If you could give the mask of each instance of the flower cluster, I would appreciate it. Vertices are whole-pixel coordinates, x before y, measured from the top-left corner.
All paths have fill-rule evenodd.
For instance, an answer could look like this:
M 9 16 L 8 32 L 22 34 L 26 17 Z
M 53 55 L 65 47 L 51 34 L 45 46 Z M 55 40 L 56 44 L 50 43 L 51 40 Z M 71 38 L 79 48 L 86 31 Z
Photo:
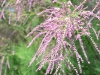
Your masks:
M 82 73 L 81 62 L 83 63 L 84 61 L 79 53 L 74 41 L 77 40 L 78 40 L 82 49 L 82 51 L 85 57 L 87 62 L 90 63 L 83 44 L 82 40 L 82 36 L 88 36 L 99 54 L 100 54 L 100 50 L 97 45 L 93 39 L 91 35 L 90 29 L 92 29 L 98 41 L 99 39 L 99 37 L 100 31 L 97 32 L 93 26 L 92 23 L 93 20 L 96 19 L 100 20 L 100 0 L 93 9 L 94 10 L 87 10 L 87 7 L 84 7 L 84 2 L 85 4 L 87 0 L 85 0 L 77 6 L 74 5 L 70 2 L 72 1 L 64 2 L 62 3 L 57 0 L 53 0 L 52 4 L 53 3 L 58 3 L 63 7 L 52 7 L 45 9 L 41 12 L 37 14 L 34 18 L 35 20 L 38 16 L 42 15 L 45 16 L 45 21 L 39 25 L 34 28 L 27 36 L 27 37 L 33 35 L 31 34 L 36 33 L 36 35 L 32 40 L 27 47 L 30 47 L 35 40 L 41 36 L 43 36 L 43 38 L 38 49 L 36 53 L 32 59 L 29 65 L 30 67 L 34 61 L 41 57 L 41 61 L 40 61 L 36 64 L 40 64 L 40 65 L 37 69 L 37 71 L 42 69 L 45 64 L 49 64 L 48 65 L 45 75 L 50 74 L 53 72 L 54 68 L 56 68 L 55 73 L 53 74 L 58 75 L 59 71 L 59 70 L 65 75 L 65 73 L 62 67 L 62 62 L 70 69 L 72 66 L 76 73 L 76 75 L 79 75 L 79 73 L 77 69 L 74 65 L 70 60 L 70 56 L 75 55 L 78 65 L 80 72 L 81 73 Z M 30 12 L 33 8 L 34 7 L 35 9 L 36 4 L 45 4 L 44 1 L 46 0 L 9 0 L 7 3 L 7 0 L 0 0 L 0 4 L 2 9 L 0 12 L 0 19 L 5 19 L 6 21 L 5 11 L 8 10 L 9 12 L 9 25 L 11 21 L 11 13 L 16 13 L 16 19 L 19 21 L 23 12 L 27 10 Z M 97 26 L 99 26 L 98 23 Z
M 80 4 L 81 5 L 75 6 L 69 0 L 67 4 L 63 2 L 59 4 L 62 4 L 62 8 L 56 7 L 52 7 L 49 9 L 44 10 L 38 14 L 36 15 L 38 16 L 45 13 L 47 19 L 42 23 L 34 28 L 27 36 L 27 37 L 31 35 L 35 32 L 37 32 L 37 35 L 32 39 L 33 40 L 29 43 L 28 48 L 34 41 L 35 40 L 41 36 L 44 36 L 40 45 L 36 53 L 32 59 L 29 65 L 30 66 L 34 61 L 40 57 L 41 57 L 41 61 L 37 63 L 41 65 L 37 68 L 37 70 L 41 70 L 42 67 L 47 63 L 48 63 L 48 66 L 45 75 L 50 74 L 51 74 L 55 66 L 56 69 L 55 74 L 55 75 L 59 75 L 57 74 L 59 70 L 64 74 L 66 74 L 65 73 L 62 67 L 62 62 L 64 62 L 68 68 L 73 67 L 73 68 L 76 72 L 76 75 L 78 75 L 79 74 L 77 69 L 76 68 L 70 60 L 69 57 L 72 56 L 68 53 L 70 52 L 75 54 L 78 64 L 80 72 L 81 73 L 82 73 L 81 64 L 79 63 L 84 62 L 84 61 L 81 56 L 78 52 L 78 51 L 74 42 L 75 40 L 79 40 L 80 45 L 82 49 L 82 51 L 88 63 L 90 63 L 89 61 L 84 47 L 83 44 L 81 36 L 88 36 L 94 45 L 94 46 L 100 55 L 100 50 L 99 50 L 97 45 L 93 39 L 92 37 L 89 29 L 91 29 L 93 30 L 95 34 L 97 39 L 99 39 L 99 31 L 98 34 L 92 26 L 92 23 L 91 23 L 93 19 L 98 18 L 96 19 L 100 20 L 100 9 L 99 11 L 95 10 L 100 6 L 100 2 L 97 2 L 97 4 L 94 8 L 93 10 L 89 11 L 84 7 L 84 3 L 87 1 L 85 0 Z M 60 3 L 56 0 L 53 1 L 55 2 Z M 72 9 L 70 8 L 74 8 L 74 10 Z
M 42 0 L 7 0 L 9 1 L 5 0 L 0 0 L 0 21 L 1 19 L 8 20 L 8 24 L 12 23 L 13 19 L 15 21 L 13 22 L 23 20 L 25 20 L 23 21 L 27 20 L 28 17 L 27 12 L 28 12 L 34 11 L 34 12 L 35 14 L 35 12 L 38 13 L 35 11 L 34 10 L 40 9 L 39 8 L 39 6 L 38 8 L 33 10 L 34 9 L 32 8 L 36 8 L 38 6 L 36 4 L 40 4 L 38 5 L 42 8 L 45 2 Z M 24 17 L 24 19 L 22 18 L 20 17 Z

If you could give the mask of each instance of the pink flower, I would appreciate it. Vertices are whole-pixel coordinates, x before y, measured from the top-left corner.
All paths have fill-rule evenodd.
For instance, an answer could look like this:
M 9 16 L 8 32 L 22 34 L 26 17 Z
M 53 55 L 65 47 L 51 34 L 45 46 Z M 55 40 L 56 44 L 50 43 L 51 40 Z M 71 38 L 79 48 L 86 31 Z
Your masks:
M 2 8 L 6 2 L 6 0 L 3 0 L 3 2 L 1 6 Z
M 69 57 L 72 55 L 68 54 L 68 52 L 72 53 L 72 51 L 74 52 L 77 59 L 78 64 L 80 72 L 81 73 L 82 73 L 81 62 L 83 63 L 84 61 L 81 56 L 78 52 L 78 51 L 74 42 L 74 40 L 79 40 L 80 45 L 82 49 L 82 51 L 89 65 L 89 63 L 90 63 L 85 49 L 82 41 L 81 36 L 85 36 L 83 35 L 90 37 L 91 40 L 98 52 L 100 53 L 100 49 L 99 51 L 98 47 L 94 41 L 91 37 L 89 29 L 93 29 L 94 32 L 98 40 L 98 36 L 97 33 L 91 25 L 91 20 L 92 22 L 93 18 L 98 18 L 98 17 L 97 13 L 92 13 L 94 12 L 84 10 L 83 5 L 86 1 L 87 0 L 84 0 L 82 4 L 81 4 L 75 8 L 71 2 L 66 3 L 68 4 L 74 8 L 74 10 L 71 10 L 70 7 L 66 7 L 68 6 L 64 3 L 62 3 L 62 8 L 55 7 L 48 9 L 44 10 L 40 13 L 38 15 L 42 14 L 46 12 L 47 14 L 47 19 L 42 23 L 38 26 L 32 30 L 33 31 L 29 33 L 28 36 L 31 35 L 32 35 L 32 33 L 40 29 L 41 29 L 39 33 L 36 35 L 28 46 L 28 48 L 33 41 L 33 40 L 39 37 L 41 33 L 46 33 L 42 35 L 44 36 L 44 37 L 36 53 L 31 61 L 29 65 L 30 66 L 34 60 L 38 59 L 41 55 L 42 58 L 40 62 L 39 61 L 40 65 L 37 70 L 39 70 L 47 63 L 49 63 L 45 75 L 49 74 L 49 73 L 51 74 L 54 68 L 54 64 L 56 66 L 56 70 L 54 74 L 56 75 L 57 74 L 59 69 L 63 72 L 61 73 L 65 73 L 63 69 L 62 70 L 62 66 L 61 62 L 65 62 L 65 64 L 71 63 L 67 66 L 72 66 L 74 70 L 75 70 L 77 75 L 79 75 L 79 74 L 76 68 L 71 62 L 69 59 Z M 50 44 L 53 47 L 49 49 Z M 55 44 L 51 44 L 51 43 L 55 41 Z M 92 16 L 92 18 L 89 17 Z M 88 22 L 88 23 L 86 22 L 87 20 Z M 62 52 L 64 51 L 65 53 Z M 55 3 L 55 0 L 54 1 Z

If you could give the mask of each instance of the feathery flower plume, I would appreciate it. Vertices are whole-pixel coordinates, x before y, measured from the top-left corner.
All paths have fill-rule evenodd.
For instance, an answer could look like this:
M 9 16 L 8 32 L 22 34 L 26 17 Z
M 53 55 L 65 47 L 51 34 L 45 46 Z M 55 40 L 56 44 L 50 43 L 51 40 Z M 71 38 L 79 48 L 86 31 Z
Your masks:
M 63 3 L 58 2 L 58 0 L 53 0 L 53 3 L 58 3 L 62 5 L 62 7 L 52 7 L 48 9 L 43 10 L 42 12 L 38 13 L 36 17 L 33 18 L 36 19 L 38 15 L 39 16 L 43 14 L 45 14 L 46 18 L 44 22 L 34 28 L 27 36 L 27 37 L 32 35 L 35 32 L 37 32 L 37 34 L 32 40 L 27 47 L 30 47 L 31 44 L 34 43 L 35 40 L 41 36 L 44 36 L 37 51 L 29 64 L 30 67 L 34 61 L 35 59 L 36 61 L 39 57 L 43 58 L 36 64 L 39 64 L 39 66 L 36 71 L 41 70 L 45 64 L 49 64 L 48 65 L 45 75 L 50 74 L 53 72 L 54 68 L 56 68 L 54 75 L 58 75 L 59 71 L 60 70 L 63 75 L 65 74 L 65 73 L 62 67 L 62 62 L 64 62 L 66 66 L 67 66 L 69 70 L 71 66 L 75 71 L 76 73 L 76 75 L 80 75 L 79 74 L 80 71 L 80 73 L 82 73 L 81 62 L 83 63 L 84 61 L 81 56 L 80 54 L 79 54 L 74 41 L 77 40 L 78 40 L 82 49 L 82 51 L 85 57 L 87 62 L 90 64 L 88 57 L 86 53 L 86 51 L 83 44 L 82 39 L 81 37 L 84 36 L 84 35 L 89 37 L 92 42 L 94 46 L 100 55 L 100 50 L 95 42 L 92 37 L 90 31 L 90 29 L 92 29 L 98 41 L 99 37 L 100 31 L 96 32 L 96 31 L 93 27 L 92 22 L 95 18 L 99 20 L 100 20 L 100 8 L 98 12 L 98 7 L 100 7 L 100 1 L 98 2 L 97 3 L 95 7 L 90 11 L 85 9 L 88 7 L 84 7 L 84 2 L 85 4 L 87 0 L 85 0 L 77 6 L 74 6 L 71 2 L 70 0 L 68 2 L 68 3 L 63 2 Z M 35 4 L 41 1 L 41 2 L 44 0 L 16 0 L 16 2 L 14 6 L 15 10 L 17 14 L 17 20 L 20 20 L 22 11 L 28 7 L 29 8 L 28 11 L 31 11 L 31 8 L 35 6 Z M 9 3 L 7 6 L 5 5 L 6 1 L 7 0 L 3 0 L 1 6 L 3 9 L 0 13 L 0 19 L 6 19 L 4 14 L 5 10 L 6 7 L 11 5 L 13 3 Z M 75 66 L 70 60 L 70 57 L 73 55 L 75 55 L 78 65 L 79 68 L 79 72 L 78 72 L 77 68 Z M 25 5 L 27 6 L 24 6 Z M 71 9 L 72 8 L 74 9 Z
M 2 8 L 6 2 L 6 0 L 3 0 L 1 6 Z
M 8 0 L 8 3 L 7 0 L 0 0 L 0 2 L 1 6 L 0 4 L 2 11 L 0 13 L 0 20 L 1 18 L 6 19 L 5 14 L 10 15 L 11 12 L 9 10 L 9 14 L 8 11 L 10 8 L 10 6 L 12 6 L 15 12 L 13 13 L 16 15 L 17 21 L 20 21 L 22 13 L 24 12 L 26 14 L 24 11 L 28 10 L 30 13 L 31 9 L 32 9 L 37 6 L 35 5 L 40 3 L 40 5 L 42 5 L 44 1 L 42 0 L 18 0 L 12 1 Z M 8 23 L 10 24 L 10 20 L 13 19 L 9 17 L 11 16 L 8 17 L 9 19 Z M 4 10 L 6 12 L 4 15 Z M 15 16 L 14 15 L 14 17 L 15 17 Z
M 3 19 L 6 19 L 4 11 L 4 9 L 3 9 L 0 14 L 0 21 L 3 17 Z
M 69 58 L 71 55 L 68 54 L 70 50 L 70 52 L 74 52 L 77 60 L 80 72 L 81 74 L 82 72 L 82 70 L 80 62 L 82 62 L 83 64 L 84 61 L 81 56 L 78 52 L 78 51 L 74 42 L 74 40 L 79 40 L 80 45 L 82 49 L 82 51 L 85 57 L 87 62 L 90 64 L 87 54 L 82 41 L 81 36 L 85 36 L 83 35 L 90 37 L 91 40 L 94 45 L 94 46 L 99 53 L 100 53 L 100 51 L 94 40 L 92 39 L 91 34 L 89 30 L 90 29 L 92 29 L 95 33 L 97 40 L 99 36 L 99 32 L 97 36 L 97 33 L 94 28 L 93 28 L 91 23 L 94 18 L 98 18 L 96 19 L 100 20 L 100 13 L 98 13 L 98 11 L 94 13 L 94 12 L 99 5 L 99 1 L 92 11 L 84 10 L 87 8 L 84 8 L 84 3 L 87 1 L 85 0 L 78 6 L 77 7 L 72 4 L 71 1 L 68 1 L 68 3 L 62 3 L 62 8 L 54 7 L 45 10 L 40 13 L 39 14 L 39 15 L 45 13 L 43 12 L 47 12 L 47 19 L 42 23 L 38 26 L 33 29 L 27 36 L 29 36 L 33 34 L 33 33 L 39 31 L 37 30 L 41 30 L 42 31 L 38 32 L 37 36 L 34 37 L 32 41 L 31 41 L 27 47 L 28 47 L 33 43 L 35 39 L 42 35 L 44 36 L 44 37 L 36 53 L 32 59 L 29 65 L 29 66 L 33 64 L 31 63 L 35 61 L 33 60 L 37 60 L 41 55 L 42 58 L 40 62 L 37 63 L 41 65 L 37 68 L 37 71 L 42 69 L 41 68 L 47 63 L 48 63 L 48 66 L 45 75 L 50 74 L 51 74 L 54 68 L 54 66 L 56 67 L 56 71 L 55 71 L 54 75 L 57 75 L 59 69 L 64 75 L 65 73 L 62 67 L 62 62 L 66 62 L 64 63 L 69 65 L 67 66 L 71 66 L 76 71 L 76 75 L 79 75 L 79 73 L 75 66 L 72 63 Z M 53 45 L 52 49 L 48 49 L 51 44 L 49 43 L 56 41 L 56 44 Z M 71 10 L 71 7 L 75 8 L 73 9 L 75 10 Z M 57 0 L 52 1 L 55 2 L 57 2 Z

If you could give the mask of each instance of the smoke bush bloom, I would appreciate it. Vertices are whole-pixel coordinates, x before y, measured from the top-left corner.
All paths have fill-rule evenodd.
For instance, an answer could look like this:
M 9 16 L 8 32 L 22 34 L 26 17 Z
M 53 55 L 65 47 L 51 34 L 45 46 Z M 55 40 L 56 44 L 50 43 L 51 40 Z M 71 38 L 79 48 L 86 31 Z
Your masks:
M 65 73 L 62 67 L 62 62 L 64 62 L 68 68 L 73 67 L 73 68 L 76 72 L 76 75 L 78 75 L 79 74 L 77 69 L 76 68 L 70 60 L 69 57 L 72 56 L 68 53 L 70 52 L 74 52 L 75 56 L 76 56 L 80 72 L 81 73 L 82 73 L 81 62 L 83 63 L 84 61 L 76 48 L 76 46 L 74 42 L 75 40 L 79 40 L 80 45 L 82 49 L 82 51 L 88 63 L 90 64 L 89 60 L 86 53 L 82 40 L 81 36 L 88 36 L 94 45 L 94 46 L 100 55 L 100 50 L 99 50 L 97 45 L 93 39 L 89 30 L 90 29 L 92 29 L 93 30 L 95 34 L 97 39 L 99 39 L 99 35 L 93 27 L 91 23 L 92 20 L 96 18 L 99 20 L 100 20 L 100 11 L 96 11 L 94 14 L 94 12 L 100 4 L 99 4 L 100 2 L 99 1 L 92 11 L 85 10 L 84 6 L 83 6 L 86 1 L 87 0 L 85 0 L 78 6 L 74 6 L 69 0 L 67 4 L 66 3 L 62 3 L 62 8 L 54 7 L 53 7 L 49 9 L 44 10 L 38 14 L 36 15 L 38 16 L 45 13 L 46 11 L 46 15 L 47 19 L 42 23 L 34 28 L 27 36 L 27 37 L 31 35 L 35 32 L 37 32 L 37 34 L 32 40 L 27 47 L 29 47 L 34 41 L 35 40 L 41 36 L 44 36 L 40 45 L 36 53 L 32 59 L 29 65 L 30 66 L 34 60 L 36 60 L 40 57 L 42 58 L 40 62 L 37 63 L 41 65 L 37 68 L 37 70 L 41 70 L 42 67 L 47 63 L 48 63 L 48 66 L 45 75 L 50 74 L 51 74 L 55 66 L 56 70 L 54 74 L 57 75 L 58 75 L 58 70 L 60 70 L 64 75 Z M 73 11 L 71 8 L 72 6 L 74 9 Z M 51 44 L 52 46 L 52 48 L 48 48 L 50 47 Z M 56 2 L 56 0 L 53 1 Z M 53 41 L 53 45 L 52 43 Z

